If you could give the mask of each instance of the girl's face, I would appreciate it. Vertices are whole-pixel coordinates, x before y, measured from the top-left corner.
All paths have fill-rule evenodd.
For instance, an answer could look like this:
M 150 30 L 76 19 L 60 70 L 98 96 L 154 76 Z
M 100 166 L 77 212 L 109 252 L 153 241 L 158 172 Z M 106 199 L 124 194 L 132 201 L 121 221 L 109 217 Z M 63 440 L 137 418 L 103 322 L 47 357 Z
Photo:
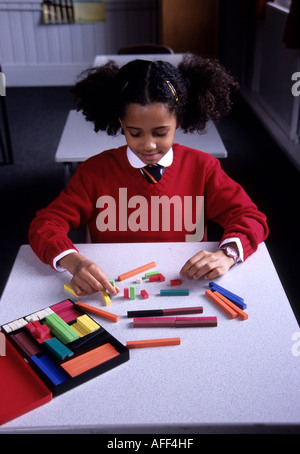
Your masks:
M 125 136 L 128 145 L 133 152 L 146 164 L 155 164 L 166 154 L 173 145 L 175 132 L 177 128 L 177 122 L 175 114 L 169 112 L 168 108 L 163 103 L 154 103 L 143 106 L 135 103 L 131 103 L 126 108 L 124 117 L 120 120 Z

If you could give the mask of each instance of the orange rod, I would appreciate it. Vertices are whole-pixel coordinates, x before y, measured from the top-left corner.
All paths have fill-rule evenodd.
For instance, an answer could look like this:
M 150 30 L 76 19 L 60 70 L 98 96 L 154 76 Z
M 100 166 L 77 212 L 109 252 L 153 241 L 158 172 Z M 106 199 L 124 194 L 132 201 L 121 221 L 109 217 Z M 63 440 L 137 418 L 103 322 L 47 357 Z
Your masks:
M 78 366 L 72 367 L 69 371 L 62 363 L 62 365 L 69 374 L 70 376 L 74 377 L 83 373 L 93 368 L 98 366 L 103 363 L 119 355 L 119 354 L 120 353 L 116 352 L 99 359 L 98 360 L 94 359 L 93 361 L 85 362 L 87 363 L 76 365 Z
M 118 322 L 120 320 L 120 316 L 106 311 L 100 309 L 86 304 L 87 303 L 77 302 L 78 303 L 74 303 L 88 312 L 99 316 L 106 319 L 110 320 L 114 322 Z
M 105 344 L 77 357 L 71 360 L 65 362 L 60 365 L 73 377 L 76 376 L 113 358 L 114 357 L 119 355 L 119 352 L 110 344 Z
M 206 290 L 205 293 L 212 301 L 228 315 L 232 318 L 232 319 L 237 317 L 237 312 L 231 308 L 216 295 L 215 296 L 215 292 L 213 292 L 210 290 Z
M 159 346 L 180 345 L 182 339 L 178 338 L 163 338 L 161 339 L 153 339 L 145 340 L 127 341 L 126 344 L 127 348 L 131 349 L 136 348 L 156 347 Z
M 223 301 L 237 313 L 239 318 L 240 318 L 243 320 L 247 320 L 248 318 L 248 314 L 238 307 L 233 303 L 229 300 L 223 295 L 216 291 L 214 293 Z
M 142 273 L 152 268 L 156 267 L 156 262 L 151 262 L 147 264 L 130 271 L 129 271 L 118 276 L 118 280 L 121 281 L 129 278 Z
M 70 367 L 81 364 L 87 363 L 96 358 L 100 359 L 112 351 L 115 351 L 114 347 L 113 347 L 109 344 L 105 344 L 97 348 L 91 350 L 68 361 L 64 363 L 64 365 L 68 365 Z

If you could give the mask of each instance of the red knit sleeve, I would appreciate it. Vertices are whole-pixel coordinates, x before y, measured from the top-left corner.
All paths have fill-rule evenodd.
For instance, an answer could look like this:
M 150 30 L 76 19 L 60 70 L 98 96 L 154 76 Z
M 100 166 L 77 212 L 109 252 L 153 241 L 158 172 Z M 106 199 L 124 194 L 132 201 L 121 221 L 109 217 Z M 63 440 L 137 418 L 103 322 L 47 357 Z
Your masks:
M 236 237 L 240 238 L 244 252 L 244 260 L 248 258 L 257 249 L 258 245 L 266 239 L 268 234 L 268 228 L 265 215 L 261 213 L 242 187 L 228 176 L 221 168 L 219 161 L 212 159 L 207 174 L 205 193 L 205 205 L 206 219 L 212 221 L 217 222 L 224 230 L 222 237 L 220 242 L 228 238 Z
M 90 192 L 87 188 L 88 177 L 83 177 L 83 173 L 80 166 L 71 179 L 67 188 L 63 189 L 58 197 L 45 208 L 37 212 L 35 217 L 31 223 L 29 229 L 29 242 L 33 250 L 42 262 L 53 266 L 53 259 L 63 252 L 69 249 L 76 249 L 72 242 L 68 236 L 69 230 L 74 230 L 87 223 L 93 210 L 93 204 Z

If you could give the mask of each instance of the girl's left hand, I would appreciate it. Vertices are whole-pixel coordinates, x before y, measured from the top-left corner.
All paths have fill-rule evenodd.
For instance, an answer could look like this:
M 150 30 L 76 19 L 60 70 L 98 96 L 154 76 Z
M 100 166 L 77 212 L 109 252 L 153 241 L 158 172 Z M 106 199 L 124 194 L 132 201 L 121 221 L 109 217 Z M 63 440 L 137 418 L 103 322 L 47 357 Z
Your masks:
M 180 275 L 189 279 L 199 279 L 203 277 L 206 279 L 213 279 L 223 275 L 233 266 L 234 262 L 233 258 L 227 256 L 223 250 L 218 250 L 214 252 L 210 252 L 203 250 L 192 257 L 187 261 L 180 271 Z

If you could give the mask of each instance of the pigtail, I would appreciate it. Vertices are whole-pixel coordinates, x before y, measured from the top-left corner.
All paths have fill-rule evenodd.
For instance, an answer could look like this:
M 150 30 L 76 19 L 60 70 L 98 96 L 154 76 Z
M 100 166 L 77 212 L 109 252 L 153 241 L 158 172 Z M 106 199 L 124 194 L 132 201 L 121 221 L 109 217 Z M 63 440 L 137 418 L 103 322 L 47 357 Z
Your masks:
M 233 90 L 237 89 L 238 85 L 225 69 L 216 60 L 205 58 L 195 55 L 187 54 L 178 66 L 178 69 L 187 86 L 187 99 L 182 118 L 181 127 L 185 132 L 194 132 L 192 131 L 204 132 L 208 120 L 218 121 L 220 117 L 229 113 L 231 108 L 231 94 Z
M 119 119 L 123 117 L 126 107 L 129 103 L 137 103 L 143 105 L 153 102 L 161 102 L 168 106 L 170 112 L 174 112 L 181 127 L 186 132 L 204 132 L 208 120 L 218 121 L 220 117 L 229 113 L 231 106 L 230 94 L 238 85 L 222 66 L 217 61 L 190 54 L 186 54 L 177 68 L 165 61 L 133 60 L 119 69 L 116 63 L 111 61 L 104 65 L 84 71 L 80 76 L 79 81 L 70 89 L 77 103 L 77 110 L 82 112 L 88 121 L 94 122 L 94 131 L 106 131 L 108 135 L 116 135 L 121 128 Z
M 71 89 L 77 105 L 77 111 L 82 111 L 87 121 L 93 122 L 95 132 L 101 131 L 105 131 L 110 135 L 116 135 L 120 127 L 116 106 L 117 101 L 116 78 L 119 69 L 115 62 L 111 61 L 102 66 L 89 69 L 81 73 L 77 82 Z

